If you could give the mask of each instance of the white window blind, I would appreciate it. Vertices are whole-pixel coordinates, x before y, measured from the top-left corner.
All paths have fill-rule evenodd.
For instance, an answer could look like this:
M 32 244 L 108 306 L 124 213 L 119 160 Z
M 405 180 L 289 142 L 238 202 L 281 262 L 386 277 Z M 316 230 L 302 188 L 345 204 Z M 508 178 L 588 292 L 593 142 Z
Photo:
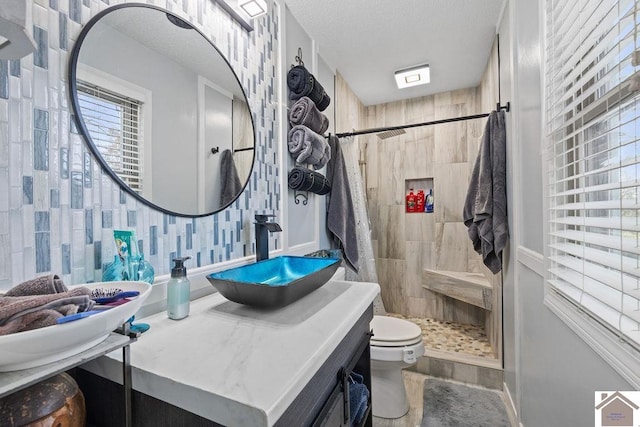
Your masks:
M 87 129 L 94 143 L 111 169 L 134 191 L 141 193 L 143 188 L 143 170 L 141 112 L 142 102 L 95 85 L 82 81 L 78 81 L 77 86 L 79 102 Z
M 549 247 L 547 252 L 549 256 L 548 284 L 551 288 L 636 349 L 640 349 L 640 222 L 638 216 L 640 205 L 640 85 L 635 80 L 640 81 L 640 52 L 640 41 L 637 26 L 640 21 L 639 4 L 632 0 L 546 0 L 546 119 L 548 142 Z

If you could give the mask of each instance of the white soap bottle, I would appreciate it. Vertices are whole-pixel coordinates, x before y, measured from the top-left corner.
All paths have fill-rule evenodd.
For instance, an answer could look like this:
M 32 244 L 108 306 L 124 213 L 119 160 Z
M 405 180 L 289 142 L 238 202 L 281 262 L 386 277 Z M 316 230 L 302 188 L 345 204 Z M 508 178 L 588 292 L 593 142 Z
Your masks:
M 171 272 L 171 278 L 167 284 L 167 314 L 170 319 L 179 320 L 184 318 L 189 315 L 190 307 L 190 283 L 187 277 L 186 268 L 183 263 L 191 257 L 183 257 L 173 259 L 174 265 Z

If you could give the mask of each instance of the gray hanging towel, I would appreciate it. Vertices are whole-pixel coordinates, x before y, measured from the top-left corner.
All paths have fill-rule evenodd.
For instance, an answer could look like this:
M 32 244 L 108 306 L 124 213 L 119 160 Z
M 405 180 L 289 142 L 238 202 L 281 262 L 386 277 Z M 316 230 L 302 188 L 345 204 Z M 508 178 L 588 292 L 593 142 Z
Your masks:
M 221 154 L 221 167 L 220 171 L 221 187 L 221 194 L 220 207 L 224 207 L 233 201 L 239 194 L 242 191 L 243 187 L 238 175 L 231 150 L 225 149 Z
M 328 196 L 327 217 L 327 228 L 342 245 L 345 260 L 352 269 L 357 272 L 359 267 L 359 256 L 355 216 L 346 168 L 340 143 L 338 137 L 332 136 L 329 139 L 329 145 L 331 149 L 331 160 L 327 163 L 326 175 L 331 187 L 331 191 Z
M 504 111 L 490 113 L 481 142 L 479 152 L 472 173 L 463 211 L 463 220 L 468 229 L 468 233 L 473 243 L 474 249 L 482 256 L 484 264 L 496 275 L 502 268 L 502 253 L 508 241 L 509 236 L 507 214 L 506 181 L 506 138 L 505 115 Z

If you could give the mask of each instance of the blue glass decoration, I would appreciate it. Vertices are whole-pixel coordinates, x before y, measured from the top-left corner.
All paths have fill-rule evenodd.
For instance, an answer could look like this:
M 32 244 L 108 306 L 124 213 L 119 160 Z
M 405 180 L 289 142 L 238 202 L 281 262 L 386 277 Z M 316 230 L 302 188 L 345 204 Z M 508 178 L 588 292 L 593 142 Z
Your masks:
M 102 281 L 118 281 L 137 280 L 146 282 L 152 284 L 154 280 L 154 270 L 151 264 L 144 259 L 142 255 L 138 255 L 125 258 L 125 262 L 116 254 L 112 263 L 107 264 L 103 270 Z
M 128 280 L 128 275 L 125 279 L 125 272 L 124 265 L 122 261 L 118 255 L 115 255 L 113 262 L 106 265 L 103 269 L 102 281 L 117 281 Z
M 141 254 L 137 263 L 137 280 L 143 281 L 148 283 L 153 284 L 154 278 L 154 270 L 152 266 L 149 262 L 144 259 Z

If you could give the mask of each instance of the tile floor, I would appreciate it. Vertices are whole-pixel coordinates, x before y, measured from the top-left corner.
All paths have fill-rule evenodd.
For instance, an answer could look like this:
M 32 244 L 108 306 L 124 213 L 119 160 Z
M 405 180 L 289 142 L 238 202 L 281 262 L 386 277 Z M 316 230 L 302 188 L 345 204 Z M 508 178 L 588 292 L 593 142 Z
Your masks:
M 430 377 L 419 373 L 403 370 L 403 376 L 410 408 L 408 413 L 402 417 L 395 419 L 388 419 L 373 417 L 373 427 L 420 427 L 422 422 L 423 409 L 424 384 Z M 512 426 L 518 425 L 512 413 L 508 412 Z M 464 427 L 462 426 L 441 426 L 444 427 Z M 502 397 L 508 407 L 504 394 Z M 492 427 L 490 426 L 482 426 L 485 427 Z M 469 387 L 475 387 L 470 385 Z
M 469 354 L 475 356 L 489 358 L 495 358 L 487 337 L 483 327 L 465 324 L 459 324 L 451 322 L 445 322 L 427 318 L 418 318 L 408 317 L 401 314 L 392 313 L 388 313 L 389 316 L 405 319 L 410 321 L 421 327 L 425 346 L 428 349 L 460 353 Z

